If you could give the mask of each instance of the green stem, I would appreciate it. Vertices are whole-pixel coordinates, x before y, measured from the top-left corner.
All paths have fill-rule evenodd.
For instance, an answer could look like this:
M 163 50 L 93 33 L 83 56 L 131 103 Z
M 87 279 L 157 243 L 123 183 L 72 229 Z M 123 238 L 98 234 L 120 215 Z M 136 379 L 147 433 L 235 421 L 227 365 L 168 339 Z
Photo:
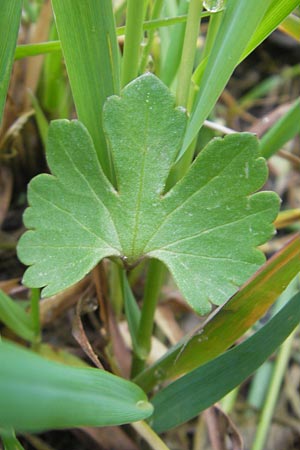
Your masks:
M 157 450 L 169 450 L 169 449 L 160 438 L 151 428 L 147 423 L 143 421 L 138 421 L 140 422 L 135 422 L 130 425 L 137 431 L 137 432 L 149 445 L 152 449 Z
M 37 56 L 43 54 L 58 52 L 61 52 L 61 44 L 59 40 L 55 41 L 42 42 L 34 44 L 23 44 L 16 47 L 14 59 L 17 60 L 32 56 Z M 157 19 L 149 21 L 145 21 L 143 24 L 143 31 L 151 30 L 155 30 L 162 27 L 167 27 L 178 24 L 184 23 L 187 19 L 187 15 L 179 15 L 181 16 L 172 17 L 161 19 Z M 117 36 L 122 36 L 125 32 L 125 27 L 121 26 L 116 28 Z M 208 17 L 212 15 L 211 13 L 205 13 L 202 13 L 201 17 Z
M 148 31 L 148 36 L 147 43 L 143 50 L 142 58 L 141 59 L 140 71 L 142 74 L 145 70 L 147 65 L 148 59 L 149 54 L 153 43 L 153 41 L 155 34 L 156 29 L 152 29 Z M 152 21 L 158 18 L 160 14 L 163 4 L 163 0 L 156 0 L 153 9 L 151 16 L 151 21 Z
M 274 411 L 278 396 L 289 359 L 292 348 L 293 340 L 296 334 L 299 330 L 297 328 L 282 345 L 279 351 L 275 366 L 273 375 L 270 386 L 261 415 L 260 420 L 254 442 L 251 450 L 262 450 L 265 448 L 265 444 L 269 430 L 270 425 Z
M 222 410 L 227 414 L 231 413 L 234 407 L 239 392 L 240 386 L 238 386 L 235 388 L 226 395 L 221 401 Z
M 123 58 L 121 83 L 123 87 L 138 75 L 140 51 L 140 46 L 143 34 L 143 23 L 146 0 L 127 0 L 127 13 L 125 33 L 125 41 Z
M 112 306 L 115 313 L 117 317 L 121 316 L 123 305 L 122 280 L 122 268 L 115 262 L 111 261 L 109 275 L 109 290 Z
M 30 298 L 31 306 L 31 314 L 33 325 L 33 327 L 35 338 L 33 343 L 32 346 L 34 350 L 37 350 L 40 344 L 41 340 L 40 314 L 40 290 L 36 288 L 32 288 L 34 289 L 31 289 L 31 300 Z
M 154 316 L 158 300 L 161 287 L 163 283 L 165 272 L 165 268 L 159 260 L 152 260 L 149 262 L 149 266 L 143 300 L 141 315 L 137 336 L 138 355 L 134 355 L 132 373 L 133 377 L 144 368 L 145 362 L 151 350 L 151 339 L 153 330 Z
M 202 0 L 190 0 L 190 4 L 189 8 L 186 28 L 181 61 L 179 70 L 177 90 L 176 98 L 177 104 L 186 107 L 188 102 L 190 88 L 196 49 L 202 10 Z
M 210 53 L 216 38 L 223 16 L 223 11 L 219 12 L 211 15 L 209 22 L 209 24 L 207 33 L 205 41 L 205 46 L 202 54 L 201 59 L 202 60 L 209 56 Z
M 177 104 L 186 107 L 188 106 L 190 91 L 191 81 L 198 35 L 202 12 L 202 0 L 191 0 L 188 13 L 187 23 L 183 47 L 183 51 L 179 71 L 176 98 Z M 167 190 L 177 183 L 177 181 L 183 177 L 189 168 L 194 155 L 196 140 L 193 142 L 186 151 L 184 155 L 172 169 L 167 181 Z

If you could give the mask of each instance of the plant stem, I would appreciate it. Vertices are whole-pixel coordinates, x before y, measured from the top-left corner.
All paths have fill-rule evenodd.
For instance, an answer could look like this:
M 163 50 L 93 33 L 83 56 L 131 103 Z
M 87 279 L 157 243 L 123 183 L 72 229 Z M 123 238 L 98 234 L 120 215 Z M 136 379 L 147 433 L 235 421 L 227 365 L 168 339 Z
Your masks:
M 177 104 L 186 107 L 188 102 L 191 80 L 195 56 L 195 52 L 196 48 L 202 9 L 202 0 L 190 0 L 190 4 L 188 14 L 185 36 L 184 40 L 182 56 L 180 64 L 176 97 Z
M 234 407 L 239 392 L 240 386 L 238 386 L 231 391 L 221 400 L 221 404 L 223 411 L 227 414 L 231 413 Z
M 152 449 L 157 450 L 169 450 L 169 449 L 160 438 L 151 428 L 147 423 L 143 421 L 141 421 L 137 422 L 131 423 L 131 425 L 137 432 L 149 445 Z
M 40 344 L 41 340 L 40 314 L 40 290 L 36 288 L 32 288 L 31 291 L 31 300 L 30 298 L 31 306 L 31 314 L 33 326 L 34 334 L 35 337 L 32 346 L 34 350 L 37 350 Z
M 134 355 L 132 371 L 132 375 L 134 376 L 144 368 L 145 362 L 151 350 L 151 338 L 153 329 L 154 317 L 161 287 L 163 283 L 165 272 L 165 268 L 159 260 L 150 260 L 145 288 L 140 321 L 137 336 L 138 355 Z
M 141 62 L 140 68 L 140 72 L 143 73 L 145 70 L 147 65 L 148 59 L 149 54 L 153 43 L 153 41 L 155 34 L 155 29 L 151 29 L 148 33 L 148 37 L 146 46 L 144 47 Z M 156 19 L 159 17 L 163 4 L 163 0 L 156 0 L 153 9 L 151 16 L 151 21 Z
M 264 406 L 261 415 L 257 431 L 253 445 L 251 450 L 262 450 L 265 448 L 265 444 L 269 430 L 270 425 L 274 411 L 280 389 L 286 368 L 289 360 L 293 342 L 295 335 L 299 330 L 297 327 L 293 332 L 288 338 L 282 345 L 279 351 L 275 366 L 273 375 L 270 386 Z
M 125 32 L 125 41 L 123 58 L 122 69 L 121 85 L 124 86 L 134 79 L 138 74 L 139 64 L 140 48 L 143 32 L 143 23 L 146 0 L 128 0 L 127 5 L 127 16 Z
M 205 41 L 205 45 L 204 49 L 202 53 L 201 60 L 202 60 L 209 56 L 210 53 L 214 43 L 222 20 L 223 15 L 223 11 L 220 11 L 220 12 L 212 14 L 210 18 L 209 23 L 208 29 Z
M 191 78 L 193 70 L 197 40 L 198 36 L 202 10 L 202 0 L 191 0 L 189 8 L 181 61 L 179 71 L 176 98 L 176 104 L 187 108 L 189 99 L 191 82 Z M 186 151 L 182 158 L 171 170 L 167 183 L 167 189 L 173 186 L 178 180 L 184 176 L 190 166 L 194 153 L 196 143 L 195 139 Z

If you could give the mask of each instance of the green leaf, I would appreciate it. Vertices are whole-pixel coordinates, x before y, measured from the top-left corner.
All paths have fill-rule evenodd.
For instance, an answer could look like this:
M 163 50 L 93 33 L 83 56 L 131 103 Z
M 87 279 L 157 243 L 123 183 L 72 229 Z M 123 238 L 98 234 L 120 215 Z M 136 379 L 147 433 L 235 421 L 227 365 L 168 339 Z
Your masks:
M 237 386 L 256 370 L 277 348 L 289 335 L 298 324 L 300 319 L 300 293 L 290 300 L 288 304 L 267 323 L 261 330 L 241 344 L 217 358 L 184 376 L 160 391 L 153 397 L 154 413 L 151 419 L 151 424 L 156 432 L 162 432 L 189 420 L 205 409 L 213 404 Z
M 295 14 L 290 14 L 280 25 L 280 29 L 292 37 L 296 40 L 300 41 L 300 18 Z
M 22 7 L 22 0 L 2 0 L 1 3 L 0 26 L 1 33 L 0 46 L 0 122 L 1 124 L 3 110 L 7 92 L 8 86 L 14 55 L 18 33 L 20 23 Z
M 0 428 L 0 435 L 4 446 L 4 450 L 24 450 L 24 448 L 17 439 L 13 430 L 1 430 Z
M 30 267 L 25 274 L 24 283 L 32 287 L 45 287 L 42 295 L 51 295 L 79 280 L 104 257 L 119 257 L 127 267 L 133 265 L 145 257 L 158 259 L 168 267 L 187 301 L 200 313 L 209 311 L 212 303 L 221 305 L 264 261 L 263 253 L 255 248 L 273 234 L 272 222 L 276 216 L 279 202 L 276 194 L 265 192 L 252 194 L 264 184 L 267 174 L 266 162 L 260 157 L 256 138 L 249 134 L 238 134 L 212 141 L 200 154 L 185 177 L 168 193 L 164 194 L 165 181 L 182 140 L 186 120 L 185 113 L 179 108 L 174 109 L 174 100 L 168 90 L 155 76 L 148 74 L 137 79 L 124 89 L 122 97 L 113 96 L 106 103 L 103 115 L 105 128 L 112 150 L 118 190 L 114 189 L 103 175 L 91 140 L 83 126 L 79 122 L 56 121 L 50 127 L 48 146 L 48 162 L 53 175 L 39 175 L 29 185 L 29 206 L 24 217 L 25 225 L 30 229 L 20 240 L 18 250 L 19 258 Z
M 117 41 L 111 0 L 86 0 L 82 3 L 82 0 L 52 0 L 56 24 L 61 43 L 77 113 L 79 118 L 87 128 L 94 142 L 98 157 L 107 176 L 111 176 L 110 157 L 106 144 L 102 126 L 102 106 L 108 96 L 119 92 L 119 60 Z
M 300 129 L 300 101 L 296 100 L 289 109 L 265 134 L 262 138 L 260 142 L 260 147 L 261 153 L 265 158 L 269 158 L 271 156 L 277 151 L 281 149 L 284 144 L 295 137 L 295 135 L 299 133 Z
M 18 431 L 36 431 L 46 429 L 85 426 L 102 426 L 122 424 L 144 419 L 152 414 L 152 408 L 142 390 L 134 384 L 104 371 L 97 369 L 74 368 L 49 361 L 29 351 L 7 342 L 1 342 L 0 349 L 1 370 L 0 375 L 0 395 L 1 399 L 0 418 L 0 427 L 12 427 Z
M 239 61 L 246 47 L 256 28 L 262 19 L 271 1 L 267 0 L 263 1 L 259 0 L 227 0 L 225 9 L 222 13 L 222 20 L 213 46 L 209 55 L 196 99 L 193 108 L 191 118 L 188 125 L 182 149 L 180 154 L 181 156 L 195 138 L 203 123 L 213 108 L 216 102 L 226 85 L 231 75 Z
M 241 60 L 243 60 L 249 54 L 273 31 L 280 25 L 299 4 L 299 0 L 272 0 L 270 5 L 265 14 L 263 18 L 247 44 L 247 46 L 243 53 Z
M 263 316 L 300 270 L 300 234 L 298 234 L 280 250 L 280 251 L 267 261 L 257 273 L 231 298 L 208 320 L 202 330 L 200 340 L 197 332 L 186 337 L 173 347 L 160 359 L 137 376 L 134 381 L 148 393 L 156 384 L 168 379 L 176 377 L 188 372 L 216 357 L 226 350 Z
M 30 315 L 25 312 L 18 304 L 9 297 L 2 291 L 0 289 L 0 321 L 4 323 L 7 327 L 14 331 L 17 335 L 28 341 L 32 342 L 34 340 L 34 336 L 33 323 Z
M 125 273 L 126 272 L 122 271 L 122 286 L 124 302 L 124 307 L 129 329 L 132 342 L 132 346 L 135 353 L 137 353 L 138 349 L 138 342 L 137 338 L 141 315 L 141 313 L 136 301 Z

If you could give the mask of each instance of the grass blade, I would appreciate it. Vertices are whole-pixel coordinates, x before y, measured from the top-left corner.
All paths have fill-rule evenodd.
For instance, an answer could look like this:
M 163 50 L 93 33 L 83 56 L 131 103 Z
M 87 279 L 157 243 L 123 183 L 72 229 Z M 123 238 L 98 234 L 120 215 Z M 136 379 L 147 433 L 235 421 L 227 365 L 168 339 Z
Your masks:
M 248 44 L 242 56 L 241 61 L 245 58 L 273 31 L 281 24 L 284 20 L 299 4 L 299 0 L 272 0 L 272 1 L 262 20 L 250 39 Z
M 268 158 L 278 151 L 284 144 L 295 137 L 295 135 L 299 133 L 300 129 L 300 101 L 296 100 L 289 110 L 277 121 L 275 125 L 271 127 L 268 131 L 262 138 L 260 142 L 260 146 L 262 157 Z
M 0 428 L 0 435 L 4 446 L 4 450 L 24 450 L 24 448 L 17 439 L 13 430 L 1 430 Z
M 0 25 L 1 34 L 0 45 L 0 123 L 1 123 L 4 106 L 13 62 L 21 16 L 22 4 L 22 0 L 2 0 L 1 4 Z
M 162 390 L 153 397 L 154 413 L 151 419 L 151 424 L 156 432 L 162 432 L 174 427 L 192 418 L 224 396 L 254 372 L 277 348 L 289 335 L 298 324 L 300 319 L 300 295 L 299 293 L 290 300 L 288 304 L 261 329 L 253 336 L 231 350 L 179 379 Z
M 20 306 L 2 291 L 0 291 L 0 321 L 2 322 L 9 328 L 15 332 L 17 336 L 19 336 L 24 339 L 33 342 L 34 340 L 34 336 L 33 323 L 30 315 L 25 312 L 21 306 Z
M 0 347 L 1 370 L 0 375 L 0 395 L 1 399 L 0 420 L 0 425 L 5 428 L 12 427 L 19 431 L 32 431 L 56 428 L 65 428 L 83 426 L 101 426 L 122 424 L 147 418 L 152 412 L 152 408 L 142 390 L 130 382 L 98 369 L 90 369 L 76 368 L 52 362 L 22 348 L 7 342 L 1 342 Z
M 122 87 L 123 87 L 138 76 L 138 72 L 140 56 L 140 47 L 143 36 L 143 21 L 145 12 L 146 0 L 127 0 L 127 10 L 125 34 L 125 41 L 122 65 Z
M 61 43 L 78 117 L 84 123 L 93 139 L 99 160 L 106 175 L 110 178 L 112 171 L 110 157 L 102 127 L 102 110 L 103 104 L 107 97 L 119 92 L 119 73 L 117 41 L 111 0 L 87 0 L 83 2 L 79 0 L 52 0 L 56 21 L 57 28 Z
M 300 39 L 300 18 L 294 14 L 291 14 L 282 22 L 279 28 L 287 34 L 299 41 Z
M 214 45 L 209 56 L 192 112 L 191 119 L 188 125 L 180 157 L 192 142 L 210 112 L 214 106 L 240 59 L 251 36 L 261 20 L 270 4 L 270 0 L 262 2 L 259 0 L 228 0 L 216 38 Z
M 196 333 L 187 344 L 185 340 L 174 347 L 158 361 L 135 378 L 135 382 L 145 390 L 149 390 L 159 381 L 178 376 L 203 364 L 222 353 L 250 328 L 259 318 L 263 316 L 300 270 L 300 236 L 299 234 L 275 255 L 234 295 L 206 325 L 201 334 L 201 341 Z
M 162 64 L 160 76 L 162 80 L 166 85 L 170 86 L 175 78 L 180 63 L 180 59 L 182 51 L 185 32 L 186 24 L 184 23 L 179 23 L 170 30 L 169 44 L 167 48 L 165 57 L 162 60 Z M 188 10 L 188 2 L 184 1 L 180 1 L 178 8 L 178 15 L 186 14 Z M 161 32 L 161 40 L 164 36 Z

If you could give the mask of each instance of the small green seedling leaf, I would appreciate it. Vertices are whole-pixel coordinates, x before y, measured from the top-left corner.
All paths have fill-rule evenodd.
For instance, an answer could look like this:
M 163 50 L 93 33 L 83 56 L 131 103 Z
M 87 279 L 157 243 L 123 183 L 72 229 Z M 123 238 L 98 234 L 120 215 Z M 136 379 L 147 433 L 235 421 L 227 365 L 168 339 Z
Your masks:
M 187 301 L 200 313 L 209 312 L 212 303 L 220 305 L 233 294 L 238 288 L 264 261 L 264 256 L 256 247 L 266 241 L 273 233 L 272 222 L 277 214 L 279 202 L 277 195 L 269 192 L 253 193 L 263 185 L 267 176 L 266 162 L 260 157 L 257 139 L 252 134 L 237 134 L 214 140 L 201 152 L 184 178 L 165 194 L 165 183 L 182 141 L 186 123 L 186 115 L 182 109 L 174 107 L 174 100 L 168 90 L 154 75 L 146 74 L 133 81 L 124 89 L 121 97 L 115 96 L 108 99 L 104 108 L 104 126 L 112 151 L 117 187 L 116 191 L 104 175 L 98 162 L 93 144 L 85 128 L 79 122 L 57 121 L 50 126 L 47 154 L 48 162 L 53 175 L 38 175 L 30 184 L 28 197 L 30 205 L 24 216 L 24 223 L 29 229 L 19 241 L 18 252 L 21 261 L 30 266 L 24 277 L 24 283 L 31 287 L 44 287 L 43 296 L 51 295 L 75 283 L 105 257 L 119 257 L 127 267 L 133 266 L 145 257 L 158 259 L 167 266 Z
M 102 426 L 122 424 L 144 419 L 150 416 L 153 410 L 144 393 L 138 386 L 133 383 L 101 370 L 89 368 L 88 369 L 72 367 L 47 360 L 29 351 L 3 340 L 0 344 L 0 358 L 1 362 L 0 379 L 0 396 L 1 400 L 0 417 L 0 427 L 7 428 L 11 427 L 18 431 L 37 431 L 46 429 L 75 427 L 82 426 Z

